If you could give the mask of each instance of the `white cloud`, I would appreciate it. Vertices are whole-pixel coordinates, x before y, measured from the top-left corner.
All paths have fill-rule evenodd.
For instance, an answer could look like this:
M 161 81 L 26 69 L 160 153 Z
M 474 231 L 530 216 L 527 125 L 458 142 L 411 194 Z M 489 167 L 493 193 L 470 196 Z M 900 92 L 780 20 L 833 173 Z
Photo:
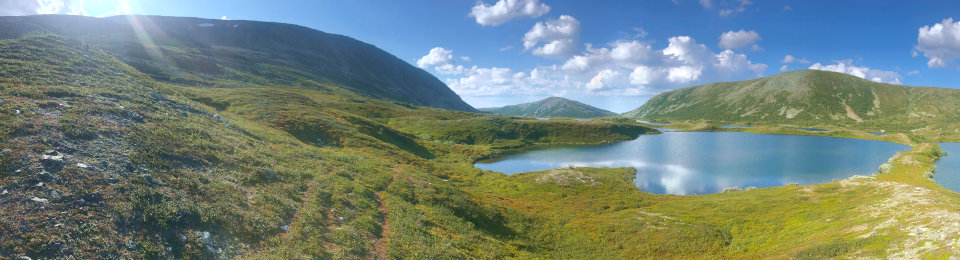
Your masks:
M 797 60 L 796 59 L 794 56 L 793 56 L 789 54 L 787 54 L 782 61 L 782 63 L 791 63 Z
M 918 42 L 915 50 L 923 53 L 924 57 L 928 58 L 928 67 L 935 68 L 942 67 L 946 67 L 960 57 L 960 21 L 954 23 L 952 18 L 948 18 L 939 23 L 929 26 L 919 27 Z M 916 51 L 913 55 L 916 56 Z
M 720 39 L 718 44 L 721 48 L 732 49 L 738 49 L 753 45 L 756 49 L 760 47 L 754 44 L 762 39 L 757 32 L 753 31 L 746 31 L 742 29 L 738 31 L 729 31 L 721 34 Z
M 604 69 L 598 73 L 588 82 L 585 85 L 588 90 L 604 90 L 607 88 L 612 88 L 616 84 L 621 81 L 621 75 L 619 71 L 615 71 L 610 69 Z
M 454 60 L 453 51 L 440 47 L 435 47 L 430 50 L 428 54 L 424 56 L 417 60 L 417 66 L 421 68 L 427 68 L 431 66 L 437 66 L 451 64 L 455 61 Z
M 703 8 L 707 9 L 711 9 L 713 5 L 712 4 L 711 0 L 699 0 L 700 5 L 704 7 Z
M 223 16 L 219 19 L 222 20 L 230 20 L 226 17 L 228 16 Z
M 783 65 L 782 67 L 781 65 L 780 71 L 783 72 L 787 71 L 788 70 L 788 66 L 787 65 Z
M 634 27 L 632 29 L 634 33 L 634 38 L 646 38 L 646 37 L 648 34 L 648 32 L 644 29 L 641 27 Z
M 623 39 L 598 47 L 587 44 L 584 52 L 569 58 L 562 63 L 548 66 L 539 66 L 527 71 L 518 71 L 505 68 L 465 68 L 450 64 L 450 70 L 461 74 L 439 74 L 450 75 L 443 80 L 458 94 L 469 97 L 510 96 L 534 95 L 539 96 L 563 94 L 570 95 L 588 95 L 647 96 L 676 88 L 718 81 L 744 80 L 760 76 L 766 71 L 768 65 L 752 63 L 745 54 L 729 50 L 714 52 L 687 35 L 667 38 L 668 46 L 662 49 L 654 49 L 649 43 Z
M 909 72 L 906 74 L 909 76 L 919 75 L 921 73 L 917 70 L 914 70 Z
M 801 64 L 808 64 L 812 62 L 806 59 L 807 58 L 803 58 L 797 61 L 797 62 Z
M 718 12 L 718 15 L 722 17 L 726 17 L 736 13 L 744 12 L 746 10 L 746 6 L 750 5 L 753 3 L 751 1 L 747 0 L 737 0 L 740 4 L 739 6 L 735 7 L 728 8 L 722 9 Z
M 893 71 L 888 71 L 872 69 L 868 67 L 860 67 L 852 65 L 852 60 L 840 60 L 835 64 L 823 65 L 819 63 L 816 63 L 809 67 L 809 69 L 829 71 L 843 73 L 855 76 L 877 82 L 896 84 L 901 84 L 902 77 L 897 73 Z
M 682 66 L 678 67 L 674 67 L 669 69 L 667 77 L 667 80 L 674 83 L 679 83 L 684 84 L 689 83 L 695 81 L 699 79 L 702 72 L 702 68 L 689 66 Z
M 488 5 L 482 2 L 478 1 L 471 11 L 470 16 L 475 18 L 477 23 L 483 25 L 497 26 L 506 22 L 514 18 L 526 16 L 531 17 L 539 17 L 550 11 L 550 6 L 539 2 L 539 0 L 500 0 L 492 5 Z
M 58 14 L 81 15 L 87 15 L 82 0 L 7 0 L 3 1 L 0 1 L 0 15 L 5 16 L 16 16 L 42 14 Z
M 528 50 L 532 49 L 532 54 L 544 57 L 565 58 L 570 56 L 579 51 L 580 45 L 580 22 L 573 17 L 568 15 L 562 15 L 557 19 L 537 23 L 525 34 L 523 39 L 524 49 Z M 545 44 L 540 45 L 541 41 Z
M 461 56 L 460 59 L 466 62 L 470 62 L 472 60 L 471 57 L 467 56 Z

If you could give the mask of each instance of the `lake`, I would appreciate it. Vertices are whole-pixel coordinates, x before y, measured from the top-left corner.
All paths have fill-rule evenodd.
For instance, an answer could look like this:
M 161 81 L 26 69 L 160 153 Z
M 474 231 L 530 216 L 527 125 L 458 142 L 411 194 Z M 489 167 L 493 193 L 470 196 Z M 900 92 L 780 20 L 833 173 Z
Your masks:
M 754 186 L 759 188 L 785 185 L 792 182 L 803 184 L 824 183 L 858 174 L 867 175 L 877 172 L 877 167 L 898 152 L 908 150 L 907 146 L 894 143 L 855 139 L 791 135 L 771 135 L 736 132 L 667 132 L 663 134 L 643 135 L 634 140 L 604 145 L 582 146 L 555 146 L 507 154 L 494 158 L 477 162 L 475 167 L 510 174 L 559 168 L 570 165 L 596 167 L 634 167 L 638 170 L 634 182 L 638 188 L 650 193 L 684 195 L 717 193 L 728 187 L 737 186 L 743 188 Z
M 941 157 L 935 164 L 937 169 L 934 175 L 934 181 L 945 188 L 956 192 L 960 192 L 960 143 L 939 143 L 941 150 L 947 152 L 947 156 Z

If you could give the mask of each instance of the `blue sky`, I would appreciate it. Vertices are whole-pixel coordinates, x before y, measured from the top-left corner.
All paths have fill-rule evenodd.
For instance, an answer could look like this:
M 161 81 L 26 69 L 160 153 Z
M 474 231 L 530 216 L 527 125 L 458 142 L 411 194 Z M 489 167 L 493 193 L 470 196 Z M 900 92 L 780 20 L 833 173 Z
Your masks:
M 667 90 L 719 81 L 743 80 L 793 70 L 810 68 L 839 71 L 873 80 L 904 85 L 960 88 L 957 60 L 960 56 L 960 26 L 959 1 L 937 1 L 660 0 L 640 1 L 466 0 L 400 1 L 379 0 L 361 1 L 238 1 L 48 0 L 0 0 L 0 15 L 22 15 L 44 13 L 64 13 L 103 16 L 128 13 L 286 22 L 352 37 L 375 45 L 437 76 L 472 105 L 479 107 L 497 106 L 533 101 L 550 96 L 562 96 L 617 112 L 623 112 L 637 107 L 653 95 Z

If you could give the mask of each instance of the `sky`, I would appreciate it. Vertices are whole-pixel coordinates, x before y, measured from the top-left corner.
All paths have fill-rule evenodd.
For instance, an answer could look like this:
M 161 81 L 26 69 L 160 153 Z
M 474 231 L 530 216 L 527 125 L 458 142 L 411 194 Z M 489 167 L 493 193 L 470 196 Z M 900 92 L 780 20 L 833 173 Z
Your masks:
M 674 89 L 722 81 L 746 80 L 793 70 L 812 69 L 836 71 L 880 82 L 903 85 L 960 88 L 960 15 L 960 1 L 904 1 L 880 0 L 866 1 L 790 0 L 638 0 L 582 1 L 538 0 L 331 0 L 293 1 L 215 0 L 194 1 L 182 0 L 0 0 L 0 15 L 67 14 L 94 16 L 138 14 L 281 22 L 302 25 L 322 31 L 345 35 L 377 46 L 436 76 L 474 107 L 493 107 L 534 101 L 551 96 L 561 96 L 616 112 L 633 110 L 654 95 Z

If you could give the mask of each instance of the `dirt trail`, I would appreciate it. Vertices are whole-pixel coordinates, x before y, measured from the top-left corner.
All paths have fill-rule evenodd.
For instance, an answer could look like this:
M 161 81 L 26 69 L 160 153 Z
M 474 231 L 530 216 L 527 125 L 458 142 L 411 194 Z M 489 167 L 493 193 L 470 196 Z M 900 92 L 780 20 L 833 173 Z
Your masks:
M 386 204 L 385 198 L 386 194 L 385 195 L 386 190 L 376 192 L 375 194 L 378 204 L 379 211 L 381 212 L 383 220 L 381 235 L 376 241 L 372 259 L 389 259 L 389 236 L 391 233 L 391 222 L 389 208 Z M 390 182 L 385 189 L 388 189 L 396 179 L 401 169 L 400 167 L 394 167 Z

